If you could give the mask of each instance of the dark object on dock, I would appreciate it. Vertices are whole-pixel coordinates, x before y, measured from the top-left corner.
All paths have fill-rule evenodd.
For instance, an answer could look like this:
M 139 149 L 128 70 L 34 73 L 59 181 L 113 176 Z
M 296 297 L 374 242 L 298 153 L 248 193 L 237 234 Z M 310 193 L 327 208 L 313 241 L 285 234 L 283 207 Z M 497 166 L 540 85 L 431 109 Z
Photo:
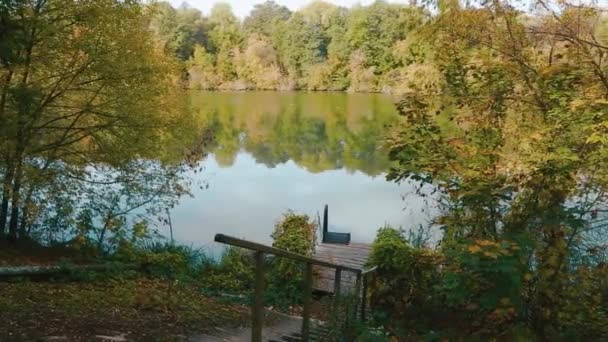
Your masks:
M 322 240 L 323 243 L 342 244 L 349 244 L 351 240 L 351 233 L 346 233 L 328 232 L 328 205 L 326 204 L 324 208 Z

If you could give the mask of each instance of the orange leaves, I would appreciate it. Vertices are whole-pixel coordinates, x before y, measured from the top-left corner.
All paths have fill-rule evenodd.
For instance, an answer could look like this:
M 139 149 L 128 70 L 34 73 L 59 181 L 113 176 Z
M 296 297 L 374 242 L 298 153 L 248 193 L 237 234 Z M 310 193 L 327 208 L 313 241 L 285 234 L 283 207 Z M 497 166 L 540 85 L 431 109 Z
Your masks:
M 498 255 L 494 253 L 488 252 L 484 252 L 483 255 L 489 258 L 496 259 L 497 259 Z
M 467 252 L 471 254 L 475 255 L 479 257 L 483 257 L 492 259 L 496 259 L 501 256 L 509 256 L 513 254 L 513 252 L 520 249 L 515 243 L 504 240 L 497 242 L 489 240 L 476 240 L 466 248 Z
M 476 245 L 472 245 L 467 248 L 467 250 L 471 253 L 477 253 L 482 251 L 482 248 L 480 246 Z
M 475 241 L 478 245 L 483 246 L 495 246 L 498 244 L 494 242 L 493 241 L 485 240 L 477 240 Z

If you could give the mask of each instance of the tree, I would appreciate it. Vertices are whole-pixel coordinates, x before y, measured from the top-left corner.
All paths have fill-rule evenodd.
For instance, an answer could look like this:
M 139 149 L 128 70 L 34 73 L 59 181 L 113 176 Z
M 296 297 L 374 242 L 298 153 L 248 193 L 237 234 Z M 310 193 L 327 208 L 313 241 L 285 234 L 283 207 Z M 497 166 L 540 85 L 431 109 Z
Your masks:
M 246 31 L 263 35 L 267 37 L 271 37 L 275 28 L 279 23 L 287 21 L 291 15 L 291 11 L 286 7 L 278 4 L 274 1 L 270 0 L 260 4 L 256 4 L 250 14 L 244 20 L 243 26 Z
M 189 87 L 196 89 L 216 89 L 222 81 L 218 76 L 215 70 L 215 56 L 207 52 L 203 46 L 195 45 L 193 56 L 190 61 L 190 65 L 188 72 Z
M 121 172 L 136 158 L 162 160 L 160 168 L 175 176 L 182 163 L 170 161 L 159 152 L 174 135 L 164 128 L 180 124 L 183 114 L 180 110 L 179 98 L 174 94 L 176 66 L 159 50 L 149 29 L 150 19 L 147 9 L 137 2 L 112 0 L 84 1 L 59 0 L 55 1 L 36 0 L 27 2 L 15 2 L 7 9 L 3 8 L 2 23 L 15 31 L 8 37 L 2 36 L 1 46 L 10 46 L 10 53 L 2 55 L 0 74 L 4 76 L 0 88 L 0 116 L 3 124 L 0 128 L 0 172 L 3 182 L 2 201 L 0 207 L 0 231 L 8 230 L 10 238 L 25 237 L 36 220 L 52 210 L 47 204 L 51 205 L 58 189 L 67 194 L 77 194 L 84 184 L 128 184 L 128 175 Z M 149 183 L 147 190 L 155 200 L 180 193 L 176 187 L 163 185 L 160 189 Z M 131 183 L 130 189 L 135 193 L 147 187 L 146 181 Z M 95 165 L 108 171 L 99 174 L 91 170 Z M 100 182 L 95 179 L 105 175 L 113 180 Z M 73 207 L 68 205 L 63 213 L 71 215 Z M 75 196 L 70 201 L 79 201 L 81 197 Z M 149 177 L 156 172 L 150 168 Z M 142 164 L 141 172 L 145 175 L 145 168 Z
M 278 63 L 277 53 L 271 43 L 265 38 L 257 36 L 250 36 L 244 51 L 238 55 L 235 59 L 237 66 L 237 72 L 239 79 L 243 79 L 255 85 L 256 89 L 278 89 L 282 76 Z
M 215 89 L 247 89 L 252 88 L 330 90 L 375 91 L 397 91 L 401 89 L 398 85 L 408 72 L 402 69 L 410 60 L 408 48 L 425 44 L 415 37 L 408 39 L 409 35 L 428 18 L 428 14 L 418 7 L 389 4 L 380 0 L 369 6 L 360 6 L 349 9 L 318 0 L 293 13 L 287 8 L 271 0 L 257 5 L 241 24 L 227 3 L 217 3 L 207 18 L 199 12 L 186 6 L 175 9 L 165 2 L 151 4 L 154 15 L 151 26 L 169 53 L 184 62 L 184 75 L 196 78 L 184 82 L 195 87 Z M 252 52 L 251 47 L 260 45 L 261 41 L 273 47 L 278 60 L 277 67 L 270 70 L 255 68 L 258 75 L 251 74 L 252 70 L 245 56 Z M 201 46 L 213 61 L 213 68 L 205 67 L 205 71 L 191 63 L 197 48 Z M 258 84 L 254 79 L 265 80 Z
M 278 50 L 281 57 L 281 62 L 291 77 L 298 80 L 303 74 L 305 69 L 324 60 L 326 53 L 323 48 L 323 34 L 321 26 L 307 23 L 301 13 L 295 13 L 275 34 L 275 40 L 279 41 Z
M 389 4 L 383 1 L 377 1 L 368 7 L 359 7 L 352 10 L 349 14 L 347 24 L 347 36 L 352 49 L 357 50 L 365 57 L 365 67 L 375 66 L 375 73 L 382 73 L 396 66 L 391 51 L 393 44 L 404 37 L 406 32 L 405 22 L 401 14 L 405 8 L 405 6 Z
M 167 51 L 181 60 L 186 61 L 193 55 L 195 45 L 208 46 L 207 25 L 200 11 L 187 7 L 182 7 L 175 10 L 168 2 L 160 2 L 151 4 L 152 10 L 155 14 L 151 21 L 151 28 L 162 41 Z
M 448 250 L 469 239 L 507 239 L 518 241 L 523 253 L 519 267 L 530 281 L 529 297 L 525 298 L 534 327 L 542 340 L 557 337 L 574 318 L 568 308 L 574 305 L 559 294 L 571 292 L 574 266 L 570 257 L 576 247 L 594 227 L 592 216 L 606 206 L 606 152 L 605 125 L 608 115 L 606 100 L 608 93 L 605 56 L 608 50 L 598 36 L 601 11 L 593 7 L 538 1 L 541 10 L 534 17 L 516 11 L 510 2 L 494 1 L 478 8 L 463 8 L 454 3 L 446 4 L 441 15 L 434 19 L 427 33 L 434 40 L 433 53 L 429 55 L 435 68 L 428 75 L 436 80 L 412 85 L 399 108 L 407 122 L 392 141 L 391 157 L 400 163 L 390 174 L 392 180 L 410 179 L 435 186 L 441 195 L 444 211 L 436 222 L 446 231 L 441 248 Z M 585 315 L 602 318 L 602 313 L 587 307 Z
M 218 3 L 213 6 L 209 19 L 210 27 L 209 35 L 212 43 L 212 50 L 217 54 L 216 63 L 216 71 L 221 79 L 225 81 L 230 81 L 236 78 L 236 72 L 233 59 L 235 50 L 241 42 L 240 25 L 230 6 L 226 3 Z

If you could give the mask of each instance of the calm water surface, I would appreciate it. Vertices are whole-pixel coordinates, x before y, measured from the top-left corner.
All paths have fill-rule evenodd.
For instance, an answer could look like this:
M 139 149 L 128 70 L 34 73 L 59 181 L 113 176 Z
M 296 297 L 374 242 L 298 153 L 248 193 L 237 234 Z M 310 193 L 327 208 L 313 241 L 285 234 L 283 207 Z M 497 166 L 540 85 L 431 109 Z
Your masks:
M 381 144 L 388 125 L 395 124 L 399 119 L 390 97 L 377 94 L 274 92 L 194 93 L 191 98 L 192 110 L 203 117 L 216 133 L 216 140 L 208 157 L 202 161 L 203 172 L 191 175 L 199 182 L 209 184 L 207 189 L 194 189 L 194 198 L 185 198 L 172 212 L 174 235 L 178 241 L 215 248 L 212 242 L 214 234 L 219 232 L 263 243 L 269 243 L 274 224 L 289 209 L 316 218 L 326 202 L 329 206 L 330 225 L 333 230 L 352 233 L 353 241 L 371 242 L 377 229 L 386 223 L 405 228 L 416 227 L 428 219 L 421 213 L 424 205 L 412 192 L 410 184 L 399 185 L 385 180 L 385 173 L 391 165 Z

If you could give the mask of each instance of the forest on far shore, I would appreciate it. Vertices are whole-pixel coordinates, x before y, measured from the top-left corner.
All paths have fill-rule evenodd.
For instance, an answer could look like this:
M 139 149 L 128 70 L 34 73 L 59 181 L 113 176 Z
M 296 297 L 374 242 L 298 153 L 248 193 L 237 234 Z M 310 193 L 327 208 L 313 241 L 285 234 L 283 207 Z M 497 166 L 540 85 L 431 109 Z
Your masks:
M 430 14 L 423 8 L 377 1 L 368 6 L 357 6 L 349 9 L 321 1 L 314 1 L 300 10 L 293 12 L 271 0 L 256 5 L 250 14 L 241 21 L 233 13 L 230 5 L 220 2 L 214 5 L 209 16 L 204 16 L 199 10 L 183 5 L 176 9 L 166 2 L 154 3 L 155 17 L 152 27 L 168 52 L 184 62 L 185 77 L 188 87 L 195 89 L 246 90 L 250 89 L 269 90 L 316 90 L 402 93 L 404 80 L 413 78 L 418 69 L 409 66 L 425 61 L 425 42 L 414 30 L 430 19 Z

